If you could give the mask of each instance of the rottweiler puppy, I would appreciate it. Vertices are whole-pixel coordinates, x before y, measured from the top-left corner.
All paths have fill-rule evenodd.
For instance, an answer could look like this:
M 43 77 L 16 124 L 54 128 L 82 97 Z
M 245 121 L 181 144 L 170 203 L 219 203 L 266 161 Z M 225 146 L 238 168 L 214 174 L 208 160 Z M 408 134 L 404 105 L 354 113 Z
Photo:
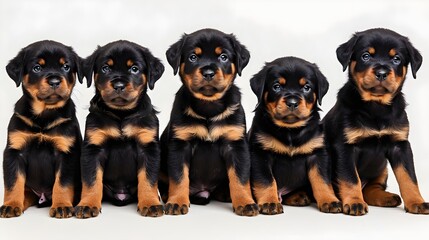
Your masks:
M 170 121 L 161 137 L 161 173 L 160 192 L 165 202 L 165 213 L 171 215 L 187 214 L 191 203 L 196 204 L 207 204 L 212 198 L 222 201 L 232 201 L 234 212 L 239 215 L 252 216 L 258 214 L 258 208 L 251 196 L 250 181 L 250 159 L 246 134 L 245 114 L 241 104 L 241 95 L 239 90 L 234 84 L 234 80 L 237 74 L 241 75 L 242 70 L 248 63 L 250 55 L 247 49 L 232 34 L 228 34 L 212 29 L 203 29 L 190 34 L 184 34 L 179 41 L 170 46 L 166 53 L 167 59 L 174 70 L 174 74 L 179 73 L 183 85 L 177 92 L 171 114 Z
M 124 205 L 137 200 L 139 213 L 143 216 L 157 217 L 163 215 L 163 209 L 158 194 L 157 183 L 160 161 L 159 132 L 159 123 L 155 111 L 147 94 L 147 87 L 153 90 L 155 82 L 163 75 L 164 67 L 160 60 L 154 57 L 148 49 L 132 42 L 119 40 L 97 48 L 93 54 L 84 60 L 83 65 L 84 74 L 90 87 L 94 75 L 95 94 L 90 103 L 89 115 L 87 116 L 84 140 L 82 149 L 81 164 L 82 179 L 83 183 L 81 200 L 76 209 L 76 217 L 81 218 L 96 217 L 100 213 L 102 198 L 109 200 L 116 205 Z
M 250 81 L 252 90 L 256 94 L 258 101 L 252 126 L 249 132 L 249 141 L 251 157 L 251 171 L 253 192 L 262 214 L 276 214 L 283 213 L 282 204 L 297 206 L 309 205 L 312 198 L 311 189 L 320 211 L 330 213 L 342 212 L 341 205 L 335 194 L 331 184 L 330 163 L 324 143 L 324 135 L 320 120 L 318 105 L 328 90 L 329 85 L 327 80 L 316 65 L 295 57 L 283 57 L 266 64 Z
M 420 194 L 414 168 L 412 151 L 408 140 L 409 124 L 405 110 L 406 104 L 401 90 L 406 77 L 408 64 L 411 64 L 411 71 L 414 78 L 422 63 L 422 57 L 416 48 L 409 42 L 408 38 L 390 30 L 377 28 L 355 33 L 351 39 L 337 48 L 337 58 L 342 65 L 344 71 L 348 68 L 348 81 L 339 91 L 336 104 L 328 113 L 324 119 L 325 133 L 329 152 L 333 160 L 334 176 L 337 193 L 343 204 L 344 213 L 351 215 L 365 215 L 368 211 L 368 205 L 388 207 L 395 207 L 401 205 L 401 198 L 397 195 L 386 191 L 386 184 L 388 172 L 387 163 L 389 162 L 396 177 L 404 203 L 406 212 L 418 214 L 429 214 L 429 203 L 425 202 Z
M 10 61 L 6 68 L 8 75 L 15 81 L 17 88 L 22 84 L 23 95 L 15 105 L 14 112 L 9 123 L 7 144 L 3 159 L 4 195 L 4 203 L 0 210 L 0 217 L 5 218 L 20 216 L 27 208 L 33 205 L 44 206 L 51 206 L 49 213 L 50 217 L 67 218 L 73 215 L 73 203 L 77 203 L 80 192 L 80 178 L 79 163 L 82 139 L 78 122 L 75 113 L 75 105 L 70 97 L 77 80 L 82 81 L 82 75 L 80 65 L 81 60 L 72 48 L 55 41 L 45 40 L 33 43 L 21 50 L 15 58 Z

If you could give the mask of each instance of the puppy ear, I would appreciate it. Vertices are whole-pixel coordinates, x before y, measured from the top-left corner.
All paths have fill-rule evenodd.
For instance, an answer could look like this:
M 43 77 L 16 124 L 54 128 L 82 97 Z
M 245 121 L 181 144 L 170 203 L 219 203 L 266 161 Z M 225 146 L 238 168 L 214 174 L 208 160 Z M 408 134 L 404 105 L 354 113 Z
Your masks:
M 413 46 L 408 39 L 407 37 L 405 40 L 405 44 L 408 51 L 410 61 L 411 65 L 412 74 L 414 79 L 416 79 L 416 73 L 419 69 L 421 67 L 423 58 L 422 56 L 417 49 L 413 47 Z
M 180 63 L 182 53 L 182 49 L 186 41 L 187 37 L 187 36 L 185 33 L 180 40 L 169 47 L 169 48 L 166 52 L 167 61 L 171 66 L 173 68 L 174 74 L 175 75 L 177 74 Z
M 10 61 L 6 67 L 6 70 L 10 78 L 15 81 L 16 85 L 16 87 L 19 87 L 22 81 L 22 80 L 24 73 L 25 62 L 26 50 L 22 49 L 18 54 L 16 57 L 11 60 Z
M 94 51 L 92 55 L 89 56 L 81 62 L 81 67 L 83 74 L 83 75 L 87 80 L 87 85 L 88 89 L 91 85 L 92 83 L 92 76 L 94 71 L 95 63 L 95 62 L 97 58 L 100 47 L 99 45 L 95 51 Z
M 258 102 L 256 106 L 256 108 L 262 103 L 263 99 L 263 94 L 266 76 L 268 71 L 268 67 L 266 66 L 257 73 L 250 79 L 250 85 L 252 90 L 257 97 L 258 98 Z
M 239 42 L 233 34 L 230 34 L 229 37 L 232 44 L 234 48 L 236 57 L 235 63 L 237 70 L 238 75 L 241 76 L 242 71 L 247 65 L 250 59 L 250 53 L 246 48 L 246 47 Z
M 342 64 L 343 68 L 343 70 L 344 72 L 347 68 L 349 64 L 353 53 L 353 49 L 356 43 L 359 38 L 358 33 L 354 34 L 350 40 L 345 43 L 342 44 L 337 48 L 336 53 L 338 61 Z
M 142 50 L 142 54 L 148 66 L 147 75 L 149 89 L 150 87 L 151 91 L 154 87 L 155 83 L 162 75 L 164 71 L 164 66 L 158 58 L 154 57 L 148 49 L 143 48 Z
M 75 72 L 76 72 L 78 80 L 82 85 L 83 82 L 83 78 L 84 78 L 82 70 L 82 63 L 83 59 L 77 55 L 75 51 L 74 51 L 72 47 L 68 47 L 69 51 L 72 53 L 74 62 L 75 64 L 75 69 L 72 70 Z
M 317 79 L 317 86 L 316 88 L 317 100 L 319 104 L 320 106 L 322 102 L 322 99 L 327 92 L 329 88 L 329 83 L 326 78 L 321 72 L 316 64 L 312 64 L 313 66 L 313 70 Z

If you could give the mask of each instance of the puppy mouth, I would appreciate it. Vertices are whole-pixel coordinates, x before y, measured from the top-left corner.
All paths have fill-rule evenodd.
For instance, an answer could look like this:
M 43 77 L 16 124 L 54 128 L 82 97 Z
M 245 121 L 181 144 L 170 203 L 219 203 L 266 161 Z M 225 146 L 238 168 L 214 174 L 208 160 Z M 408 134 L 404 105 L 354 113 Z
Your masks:
M 389 91 L 389 90 L 380 84 L 381 85 L 379 85 L 372 87 L 366 88 L 364 89 L 372 94 L 370 95 L 378 96 L 382 96 L 390 92 Z
M 207 85 L 206 86 L 200 87 L 198 90 L 198 92 L 204 95 L 204 96 L 208 96 L 209 97 L 214 95 L 219 92 L 217 88 L 213 86 Z
M 300 118 L 294 114 L 289 114 L 287 115 L 280 118 L 282 119 L 279 119 L 286 123 L 291 124 L 295 123 L 302 120 L 300 119 L 302 118 Z
M 49 105 L 58 103 L 59 102 L 65 99 L 61 96 L 57 94 L 52 94 L 46 97 L 39 97 L 39 100 L 41 100 L 45 102 L 45 103 Z
M 112 104 L 118 106 L 126 106 L 129 102 L 125 99 L 121 97 L 116 97 L 110 100 L 111 105 Z

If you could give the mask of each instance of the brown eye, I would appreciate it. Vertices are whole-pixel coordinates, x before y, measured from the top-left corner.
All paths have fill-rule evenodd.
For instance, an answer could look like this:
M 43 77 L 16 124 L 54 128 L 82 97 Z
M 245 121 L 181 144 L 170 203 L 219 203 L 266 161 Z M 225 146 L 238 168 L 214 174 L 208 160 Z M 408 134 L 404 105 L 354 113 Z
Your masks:
M 70 66 L 66 64 L 65 63 L 62 67 L 62 70 L 65 72 L 69 72 L 70 70 Z
M 399 65 L 401 62 L 401 58 L 397 55 L 395 55 L 392 60 L 395 65 Z
M 219 56 L 219 60 L 222 62 L 227 62 L 229 59 L 227 54 L 223 53 Z
M 137 74 L 139 72 L 139 68 L 135 65 L 134 65 L 130 68 L 130 72 L 133 74 Z
M 101 69 L 101 70 L 103 73 L 107 73 L 110 72 L 111 69 L 110 68 L 108 65 L 104 65 Z
M 371 56 L 368 52 L 364 52 L 366 53 L 363 53 L 361 57 L 364 62 L 365 60 L 365 62 L 369 60 L 370 60 Z
M 42 68 L 39 64 L 35 64 L 37 65 L 33 66 L 32 70 L 34 73 L 38 73 L 42 71 Z
M 309 84 L 305 84 L 302 89 L 303 89 L 304 93 L 307 93 L 311 91 L 311 86 Z
M 272 87 L 273 91 L 275 92 L 279 92 L 281 89 L 281 85 L 279 83 L 275 83 Z
M 191 54 L 188 59 L 189 59 L 190 62 L 196 62 L 198 58 L 196 54 Z

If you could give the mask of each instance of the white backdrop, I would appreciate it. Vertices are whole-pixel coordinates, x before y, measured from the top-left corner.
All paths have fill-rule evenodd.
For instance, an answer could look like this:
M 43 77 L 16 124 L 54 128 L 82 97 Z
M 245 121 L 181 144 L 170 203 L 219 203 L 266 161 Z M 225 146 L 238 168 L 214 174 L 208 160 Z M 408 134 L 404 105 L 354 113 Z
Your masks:
M 167 124 L 175 93 L 180 85 L 179 77 L 175 76 L 165 57 L 165 52 L 184 32 L 189 33 L 202 28 L 216 28 L 227 33 L 233 33 L 251 52 L 251 61 L 236 82 L 242 91 L 248 126 L 250 125 L 256 100 L 249 86 L 249 78 L 261 69 L 264 63 L 283 56 L 297 56 L 317 64 L 330 82 L 330 90 L 323 100 L 323 116 L 334 104 L 337 92 L 346 80 L 346 76 L 336 58 L 335 51 L 338 45 L 348 40 L 354 32 L 376 27 L 390 28 L 408 37 L 425 58 L 415 80 L 410 73 L 403 89 L 409 105 L 407 109 L 411 127 L 410 138 L 414 153 L 416 170 L 422 194 L 429 202 L 429 163 L 428 159 L 429 139 L 429 107 L 429 61 L 429 0 L 358 0 L 354 1 L 336 0 L 313 1 L 233 0 L 200 1 L 196 0 L 169 1 L 109 0 L 27 0 L 0 0 L 0 76 L 2 83 L 0 93 L 0 147 L 6 146 L 7 126 L 14 104 L 21 95 L 21 89 L 15 88 L 15 83 L 8 77 L 4 68 L 20 49 L 35 41 L 49 39 L 72 46 L 81 57 L 89 56 L 96 47 L 118 39 L 126 39 L 140 44 L 150 49 L 154 55 L 163 61 L 166 71 L 149 94 L 159 112 L 161 132 Z M 71 219 L 67 220 L 49 219 L 47 209 L 30 208 L 18 219 L 0 219 L 0 238 L 20 239 L 30 236 L 34 239 L 64 238 L 69 239 L 97 237 L 104 239 L 161 236 L 163 240 L 168 236 L 178 239 L 232 239 L 269 237 L 275 239 L 291 236 L 295 239 L 350 239 L 366 237 L 371 239 L 390 236 L 394 239 L 409 237 L 427 239 L 422 234 L 426 233 L 429 222 L 429 216 L 416 216 L 404 213 L 402 208 L 387 209 L 371 207 L 368 215 L 356 218 L 343 215 L 327 215 L 318 212 L 314 206 L 302 208 L 285 206 L 285 214 L 277 216 L 259 216 L 255 218 L 244 218 L 233 215 L 230 204 L 213 203 L 206 207 L 192 206 L 189 215 L 180 217 L 165 216 L 158 219 L 142 218 L 136 212 L 136 207 L 132 205 L 120 208 L 103 203 L 103 214 L 96 219 L 86 220 Z M 76 85 L 73 96 L 82 130 L 94 88 L 87 89 L 84 85 Z M 398 193 L 398 187 L 391 174 L 389 189 Z M 3 197 L 3 183 L 0 179 L 0 201 Z

